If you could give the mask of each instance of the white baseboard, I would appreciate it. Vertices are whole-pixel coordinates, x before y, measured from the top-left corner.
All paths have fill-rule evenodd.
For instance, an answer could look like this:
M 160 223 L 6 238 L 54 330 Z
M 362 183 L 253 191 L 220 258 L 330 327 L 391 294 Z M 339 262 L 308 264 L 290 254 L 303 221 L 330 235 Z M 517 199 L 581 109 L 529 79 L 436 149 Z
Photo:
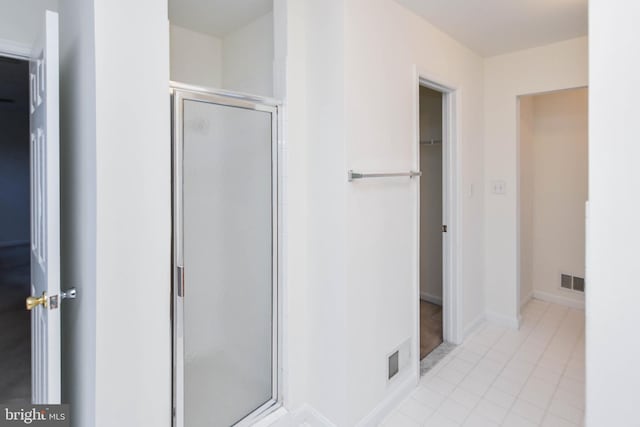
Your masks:
M 485 322 L 486 318 L 485 314 L 481 314 L 474 320 L 468 325 L 464 328 L 463 335 L 463 342 Z
M 521 310 L 532 298 L 533 300 L 534 295 L 533 291 L 531 292 L 523 298 L 521 299 L 520 308 Z
M 489 322 L 507 327 L 515 330 L 519 329 L 521 321 L 520 317 L 513 317 L 507 316 L 497 313 L 488 311 L 486 314 L 486 318 Z
M 585 302 L 561 296 L 546 292 L 540 291 L 533 291 L 533 298 L 540 300 L 557 304 L 565 306 L 572 308 L 584 310 L 585 308 Z
M 420 292 L 420 299 L 423 300 L 427 301 L 434 304 L 442 306 L 443 302 L 442 298 L 425 292 Z
M 305 403 L 297 409 L 289 413 L 286 417 L 279 420 L 270 426 L 273 427 L 297 427 L 301 426 L 308 427 L 337 427 L 332 422 L 325 417 L 313 407 Z
M 418 381 L 414 375 L 408 375 L 408 377 L 401 382 L 397 383 L 394 390 L 387 395 L 372 411 L 359 422 L 356 425 L 356 427 L 373 427 L 378 426 L 385 417 L 389 414 L 417 387 Z
M 253 424 L 252 423 L 252 427 L 284 427 L 288 426 L 290 421 L 288 420 L 289 414 L 285 408 L 281 407 L 277 409 L 277 410 L 263 418 L 259 421 Z

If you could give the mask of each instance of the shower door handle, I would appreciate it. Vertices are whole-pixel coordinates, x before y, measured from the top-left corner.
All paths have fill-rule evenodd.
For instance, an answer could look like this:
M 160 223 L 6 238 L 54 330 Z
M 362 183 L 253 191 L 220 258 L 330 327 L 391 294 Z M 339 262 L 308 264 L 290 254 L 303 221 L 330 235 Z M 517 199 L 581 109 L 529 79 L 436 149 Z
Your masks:
M 180 297 L 184 297 L 184 267 L 182 266 L 177 266 L 176 271 L 177 269 L 177 295 Z

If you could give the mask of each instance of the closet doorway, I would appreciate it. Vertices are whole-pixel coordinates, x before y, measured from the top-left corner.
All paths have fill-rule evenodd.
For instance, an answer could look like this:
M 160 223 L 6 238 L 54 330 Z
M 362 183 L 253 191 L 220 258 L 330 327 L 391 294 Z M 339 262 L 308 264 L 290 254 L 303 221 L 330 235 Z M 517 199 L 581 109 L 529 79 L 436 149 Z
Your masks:
M 421 85 L 419 90 L 420 166 L 422 173 L 420 184 L 420 359 L 422 360 L 443 342 L 443 236 L 446 226 L 443 221 L 443 93 Z
M 458 241 L 460 194 L 458 187 L 460 180 L 458 174 L 460 161 L 457 150 L 458 140 L 458 91 L 456 87 L 432 80 L 417 71 L 415 99 L 416 103 L 416 162 L 422 173 L 417 192 L 417 224 L 416 244 L 418 255 L 416 259 L 417 271 L 415 290 L 416 294 L 415 317 L 416 326 L 415 343 L 418 364 L 417 368 L 420 375 L 426 372 L 462 340 L 461 304 L 462 296 L 457 282 L 461 245 Z

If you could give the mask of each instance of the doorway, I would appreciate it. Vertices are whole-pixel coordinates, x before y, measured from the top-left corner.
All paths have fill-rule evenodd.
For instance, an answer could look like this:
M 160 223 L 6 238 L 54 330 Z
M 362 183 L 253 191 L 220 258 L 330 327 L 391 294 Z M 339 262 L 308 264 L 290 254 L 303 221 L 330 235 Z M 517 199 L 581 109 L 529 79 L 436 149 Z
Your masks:
M 422 360 L 443 342 L 443 233 L 444 229 L 443 210 L 443 93 L 425 86 L 419 86 L 419 142 L 421 179 L 420 184 L 420 359 Z
M 24 307 L 25 298 L 30 295 L 30 228 L 29 99 L 29 61 L 0 55 L 0 373 L 0 403 L 29 403 L 31 399 L 31 315 Z
M 519 261 L 520 303 L 523 307 L 530 299 L 534 298 L 576 308 L 584 308 L 585 294 L 585 206 L 588 196 L 588 88 L 578 88 L 545 93 L 520 96 L 518 100 L 519 110 L 519 147 L 518 154 L 519 198 Z

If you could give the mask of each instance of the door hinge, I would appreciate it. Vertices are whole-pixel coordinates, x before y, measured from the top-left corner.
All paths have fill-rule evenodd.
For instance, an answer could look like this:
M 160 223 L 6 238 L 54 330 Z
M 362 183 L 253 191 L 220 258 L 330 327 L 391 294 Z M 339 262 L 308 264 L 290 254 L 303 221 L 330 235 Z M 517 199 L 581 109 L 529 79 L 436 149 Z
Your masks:
M 447 232 L 447 225 L 442 225 L 442 232 L 445 233 Z

